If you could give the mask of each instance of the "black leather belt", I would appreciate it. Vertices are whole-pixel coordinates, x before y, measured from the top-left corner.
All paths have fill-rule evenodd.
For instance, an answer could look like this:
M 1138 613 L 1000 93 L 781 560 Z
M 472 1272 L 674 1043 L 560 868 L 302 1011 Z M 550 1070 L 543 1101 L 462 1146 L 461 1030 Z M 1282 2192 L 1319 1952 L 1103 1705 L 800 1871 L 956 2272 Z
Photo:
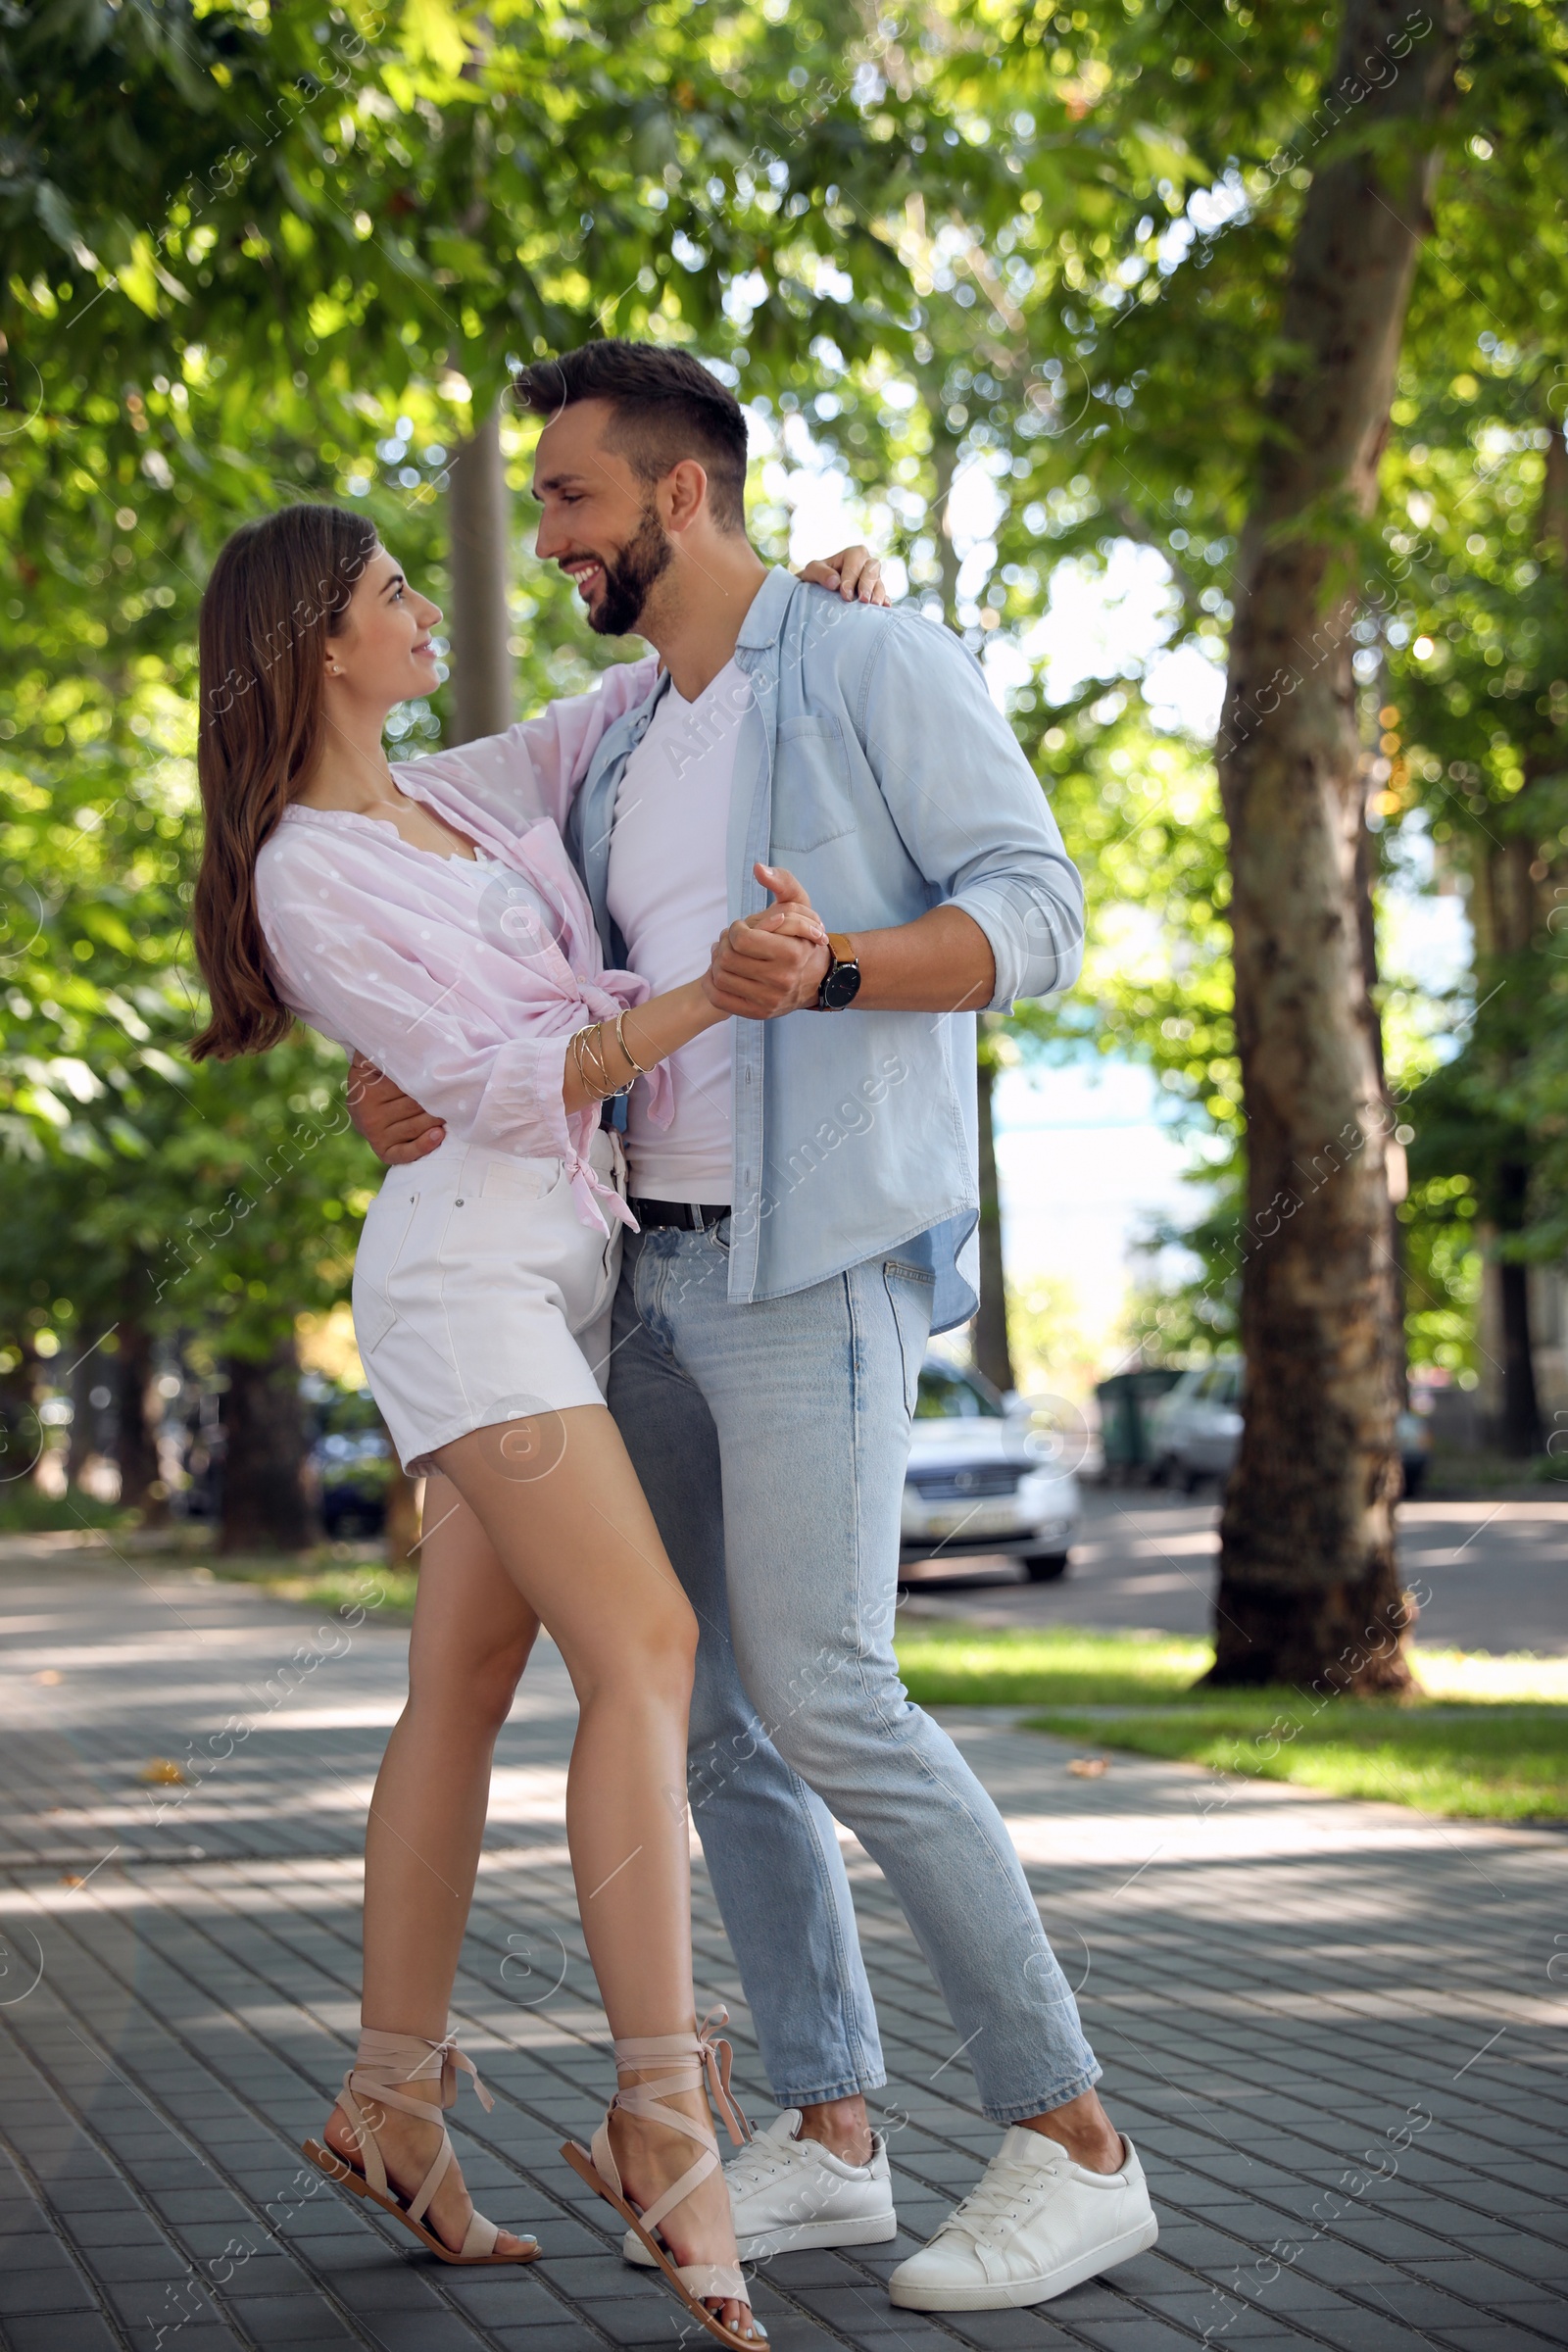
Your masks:
M 676 1202 L 631 1197 L 627 1203 L 642 1230 L 668 1228 L 705 1231 L 731 1215 L 731 1204 Z

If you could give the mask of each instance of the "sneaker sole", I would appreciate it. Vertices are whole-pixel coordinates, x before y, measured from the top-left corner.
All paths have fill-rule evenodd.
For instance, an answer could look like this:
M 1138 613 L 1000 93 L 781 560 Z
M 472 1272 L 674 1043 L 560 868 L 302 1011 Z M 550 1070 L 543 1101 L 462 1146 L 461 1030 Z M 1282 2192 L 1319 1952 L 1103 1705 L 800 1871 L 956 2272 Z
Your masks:
M 889 2299 L 896 2307 L 931 2311 L 979 2311 L 1025 2307 L 1046 2302 L 1148 2250 L 1158 2240 L 1158 2222 L 1152 2217 L 1147 2223 L 1049 2274 L 1032 2278 L 977 2287 L 902 2285 L 896 2275 L 889 2283 Z
M 739 2238 L 738 2251 L 741 2261 L 765 2262 L 778 2255 L 807 2250 L 836 2249 L 891 2242 L 898 2234 L 897 2214 L 891 2210 L 883 2214 L 855 2219 L 797 2225 L 785 2230 Z M 633 2267 L 653 2267 L 640 2241 L 628 2231 L 622 2245 L 623 2259 Z

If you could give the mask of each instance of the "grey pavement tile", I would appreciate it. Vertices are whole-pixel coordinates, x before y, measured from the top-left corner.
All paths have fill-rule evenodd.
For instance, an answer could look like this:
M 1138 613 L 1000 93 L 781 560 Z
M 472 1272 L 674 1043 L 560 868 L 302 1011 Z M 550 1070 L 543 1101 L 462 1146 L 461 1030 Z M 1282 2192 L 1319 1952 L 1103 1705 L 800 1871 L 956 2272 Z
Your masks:
M 833 2286 L 849 2282 L 854 2278 L 854 2264 L 843 2253 L 827 2249 L 807 2249 L 778 2256 L 758 2268 L 758 2278 L 793 2294 L 797 2294 L 808 2288 Z M 857 2249 L 857 2255 L 873 2254 L 879 2249 Z
M 47 2319 L 12 2318 L 5 2324 L 10 2352 L 119 2352 L 119 2340 L 103 2317 L 96 2314 L 74 2316 L 53 2315 Z
M 112 2285 L 150 2280 L 161 2281 L 183 2278 L 191 2267 L 178 2249 L 165 2241 L 148 2243 L 117 2244 L 89 2249 L 85 2256 L 97 2278 Z
M 1500 2320 L 1494 2320 L 1460 2328 L 1435 2331 L 1430 2340 L 1455 2352 L 1541 2352 L 1541 2340 L 1534 2332 Z
M 553 2323 L 535 2328 L 511 2328 L 492 2330 L 494 2341 L 503 2347 L 505 2352 L 599 2352 L 601 2338 L 583 2323 L 574 2323 L 563 2316 Z
M 657 2283 L 655 2278 L 605 2252 L 594 2256 L 570 2257 L 550 2262 L 549 2274 L 551 2288 L 568 2297 L 611 2301 L 668 2296 L 669 2290 Z
M 491 2327 L 527 2326 L 564 2318 L 563 2304 L 548 2288 L 525 2269 L 506 2274 L 479 2272 L 469 2274 L 454 2271 L 442 2280 L 445 2290 L 466 2313 Z
M 1568 2246 L 1554 2244 L 1514 2230 L 1487 2238 L 1482 2242 L 1494 2261 L 1537 2280 L 1568 2292 Z
M 1105 2352 L 1191 2352 L 1194 2336 L 1184 2328 L 1177 2328 L 1158 2317 L 1135 2313 L 1118 2317 L 1082 2319 L 1067 2310 L 1063 2298 L 1063 2315 L 1083 2337 Z
M 0 2316 L 8 2320 L 14 2315 L 34 2315 L 85 2311 L 96 2307 L 91 2291 L 71 2264 L 64 2261 L 45 2270 L 19 2271 L 0 2277 Z
M 1419 2325 L 1404 2321 L 1393 2307 L 1381 2310 L 1356 2310 L 1315 2315 L 1307 2323 L 1314 2333 L 1345 2352 L 1388 2352 L 1389 2347 L 1428 2340 Z
M 1559 2297 L 1548 2300 L 1520 2300 L 1501 2307 L 1501 2316 L 1509 2323 L 1532 2329 L 1553 2342 L 1568 2343 L 1568 2303 Z
M 651 2312 L 641 2305 L 617 2302 L 599 2303 L 584 2301 L 581 2307 L 583 2317 L 603 2334 L 616 2344 L 671 2347 L 688 2338 L 693 2348 L 712 2340 L 680 2310 Z
M 979 2348 L 979 2352 L 1049 2352 L 1073 2342 L 1044 2306 L 997 2313 L 943 2314 L 943 2326 L 962 2340 Z
M 0 2235 L 0 2264 L 7 2273 L 40 2270 L 70 2263 L 65 2247 L 47 2224 L 41 2222 L 37 2228 L 24 2234 Z
M 1455 2258 L 1446 2251 L 1423 2264 L 1423 2275 L 1447 2290 L 1485 2308 L 1504 2308 L 1516 2302 L 1543 2300 L 1544 2290 L 1540 2280 L 1517 2277 L 1497 2263 L 1473 2258 Z
M 328 2336 L 334 2317 L 316 2294 L 276 2295 L 235 2306 L 234 2318 L 258 2344 L 270 2350 L 272 2346 L 295 2345 Z M 336 2342 L 346 2344 L 354 2340 L 348 2328 L 337 2323 Z
M 382 2312 L 376 2319 L 376 2340 L 385 2352 L 475 2352 L 484 2339 L 452 2312 Z

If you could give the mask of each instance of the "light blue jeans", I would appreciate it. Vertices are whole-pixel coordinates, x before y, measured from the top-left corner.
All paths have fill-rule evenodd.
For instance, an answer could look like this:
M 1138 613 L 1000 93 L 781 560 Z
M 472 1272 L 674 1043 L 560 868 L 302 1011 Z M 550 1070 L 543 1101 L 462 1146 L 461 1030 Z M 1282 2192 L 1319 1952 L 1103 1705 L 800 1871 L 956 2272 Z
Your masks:
M 787 2106 L 850 2096 L 887 2080 L 834 1818 L 852 1830 L 892 1885 L 946 2000 L 988 2118 L 1005 2125 L 1051 2109 L 1088 2089 L 1101 2076 L 1000 1814 L 950 1738 L 905 1694 L 893 1653 L 901 1502 L 916 1383 L 931 1321 L 932 1277 L 891 1255 L 782 1299 L 732 1307 L 726 1297 L 728 1224 L 707 1233 L 661 1229 L 627 1239 L 615 1310 L 609 1400 L 702 1628 L 688 1759 L 690 1800 L 776 2099 Z

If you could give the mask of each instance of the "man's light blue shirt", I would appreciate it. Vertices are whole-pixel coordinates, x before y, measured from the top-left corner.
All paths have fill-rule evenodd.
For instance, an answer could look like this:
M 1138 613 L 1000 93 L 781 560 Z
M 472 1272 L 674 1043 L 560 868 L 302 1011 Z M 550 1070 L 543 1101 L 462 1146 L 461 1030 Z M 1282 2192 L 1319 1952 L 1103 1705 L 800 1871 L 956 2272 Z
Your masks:
M 734 1186 L 728 1296 L 737 1304 L 802 1291 L 874 1255 L 895 1253 L 935 1276 L 934 1330 L 964 1322 L 978 1306 L 976 1014 L 1070 987 L 1082 964 L 1084 891 L 1043 793 L 974 659 L 949 630 L 910 612 L 842 602 L 771 569 L 743 621 L 735 656 L 747 688 L 717 719 L 738 729 L 726 854 L 730 920 L 770 903 L 751 870 L 756 859 L 790 867 L 830 930 L 857 933 L 906 924 L 940 904 L 957 905 L 983 929 L 996 956 L 996 988 L 988 1005 L 959 1012 L 811 1010 L 734 1024 Z M 567 844 L 585 881 L 609 962 L 624 967 L 627 953 L 608 910 L 610 850 L 619 779 L 664 687 L 607 731 L 568 817 Z

